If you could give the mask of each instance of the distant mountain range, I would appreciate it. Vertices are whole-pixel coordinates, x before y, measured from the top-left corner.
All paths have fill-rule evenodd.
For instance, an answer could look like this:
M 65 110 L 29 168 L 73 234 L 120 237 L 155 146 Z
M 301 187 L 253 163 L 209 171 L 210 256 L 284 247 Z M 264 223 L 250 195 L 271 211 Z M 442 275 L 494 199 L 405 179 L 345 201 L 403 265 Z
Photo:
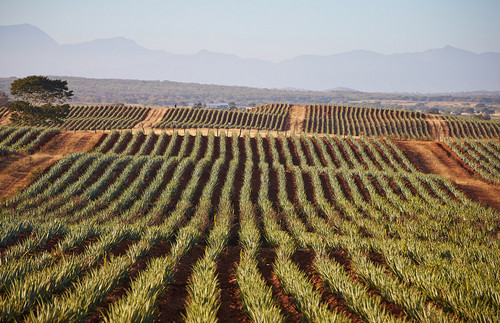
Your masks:
M 243 59 L 233 55 L 215 53 L 204 50 L 192 55 L 180 55 L 158 50 L 149 50 L 138 45 L 132 40 L 121 37 L 94 40 L 89 42 L 67 45 L 61 45 L 37 27 L 28 24 L 8 26 L 0 26 L 0 77 L 23 76 L 35 74 L 77 76 L 95 78 L 111 78 L 171 81 L 270 88 L 320 90 L 346 88 L 372 92 L 404 92 L 437 93 L 471 91 L 500 91 L 500 53 L 486 53 L 478 54 L 448 46 L 438 49 L 431 49 L 423 52 L 386 55 L 361 50 L 324 56 L 306 55 L 276 63 L 258 59 Z

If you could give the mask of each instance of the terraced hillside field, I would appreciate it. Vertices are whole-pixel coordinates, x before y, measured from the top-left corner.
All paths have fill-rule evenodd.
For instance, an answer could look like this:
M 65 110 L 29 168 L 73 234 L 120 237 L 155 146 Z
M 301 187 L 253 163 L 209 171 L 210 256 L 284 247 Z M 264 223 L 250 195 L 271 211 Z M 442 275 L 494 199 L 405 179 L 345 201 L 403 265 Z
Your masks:
M 79 139 L 88 150 L 58 156 L 57 161 L 34 177 L 32 184 L 2 201 L 0 224 L 0 321 L 93 321 L 134 322 L 140 321 L 311 322 L 497 321 L 500 308 L 499 205 L 500 187 L 496 182 L 500 175 L 496 166 L 500 152 L 498 140 L 482 141 L 424 142 L 398 141 L 385 138 L 319 135 L 235 136 L 196 133 L 127 131 L 106 133 L 59 133 L 31 157 L 55 149 L 64 136 L 89 136 L 88 140 Z M 451 176 L 437 175 L 453 163 L 487 188 L 483 195 Z M 431 156 L 424 145 L 437 145 L 444 149 Z M 26 152 L 9 152 L 6 159 Z
M 60 128 L 67 130 L 88 130 L 139 129 L 143 130 L 158 129 L 216 129 L 251 130 L 272 132 L 333 134 L 343 136 L 382 136 L 406 140 L 410 139 L 439 140 L 449 138 L 500 139 L 500 120 L 481 120 L 473 118 L 442 116 L 411 111 L 376 108 L 318 105 L 299 106 L 284 103 L 266 105 L 246 110 L 229 110 L 199 109 L 182 107 L 176 108 L 158 108 L 115 106 L 84 106 L 72 107 L 70 113 Z M 7 125 L 9 116 L 8 111 L 0 109 L 0 125 Z
M 64 123 L 60 127 L 64 129 L 73 130 L 94 130 L 117 129 L 130 129 L 140 122 L 145 120 L 148 114 L 151 110 L 150 108 L 142 107 L 112 106 L 79 106 L 75 107 L 72 107 L 69 114 L 66 118 Z
M 218 128 L 255 129 L 264 129 L 278 131 L 286 131 L 288 124 L 288 110 L 291 105 L 287 104 L 271 104 L 273 105 L 262 106 L 255 109 L 240 111 L 205 109 L 179 108 L 169 109 L 161 122 L 156 125 L 157 128 Z
M 489 121 L 460 117 L 443 117 L 438 115 L 428 114 L 413 111 L 337 106 L 311 105 L 305 107 L 306 113 L 305 128 L 306 132 L 346 135 L 388 136 L 403 139 L 432 139 L 436 140 L 447 137 L 461 138 L 465 137 L 472 138 L 500 138 L 500 120 Z

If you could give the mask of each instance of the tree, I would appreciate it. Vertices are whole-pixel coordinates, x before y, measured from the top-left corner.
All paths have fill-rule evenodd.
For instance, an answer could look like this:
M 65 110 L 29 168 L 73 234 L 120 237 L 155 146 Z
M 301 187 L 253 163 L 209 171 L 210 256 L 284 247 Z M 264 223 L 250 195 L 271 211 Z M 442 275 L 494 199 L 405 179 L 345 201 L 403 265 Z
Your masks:
M 57 80 L 51 80 L 47 77 L 43 76 L 30 76 L 13 81 L 11 85 L 11 94 L 17 99 L 7 107 L 12 113 L 10 119 L 14 124 L 31 125 L 42 125 L 44 126 L 58 124 L 62 123 L 69 112 L 70 106 L 65 102 L 73 97 L 73 91 L 69 91 L 67 85 L 67 81 Z
M 10 100 L 6 93 L 2 92 L 0 92 L 0 107 L 2 107 L 6 106 L 12 102 Z
M 439 114 L 440 112 L 438 108 L 434 107 L 435 108 L 431 108 L 427 109 L 426 113 L 433 114 Z

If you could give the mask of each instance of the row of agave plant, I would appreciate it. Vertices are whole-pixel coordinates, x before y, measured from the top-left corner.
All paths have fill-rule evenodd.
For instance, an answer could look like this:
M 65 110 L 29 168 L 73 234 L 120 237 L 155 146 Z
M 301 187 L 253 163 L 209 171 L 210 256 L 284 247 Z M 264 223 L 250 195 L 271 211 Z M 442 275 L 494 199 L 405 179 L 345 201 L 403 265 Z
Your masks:
M 2 320 L 54 320 L 77 321 L 89 316 L 129 273 L 139 258 L 146 257 L 160 241 L 168 241 L 171 247 L 166 255 L 150 259 L 122 296 L 103 313 L 104 320 L 145 321 L 154 320 L 156 304 L 170 283 L 182 259 L 201 238 L 207 240 L 204 255 L 195 264 L 188 280 L 184 319 L 190 321 L 203 317 L 208 321 L 216 321 L 221 301 L 221 289 L 216 267 L 219 256 L 226 250 L 232 224 L 239 224 L 240 259 L 235 270 L 244 310 L 253 321 L 284 321 L 286 317 L 266 280 L 258 270 L 261 248 L 272 248 L 276 255 L 273 270 L 284 292 L 292 296 L 296 310 L 307 321 L 347 320 L 356 315 L 369 321 L 396 321 L 406 318 L 422 321 L 493 320 L 499 305 L 497 241 L 492 238 L 499 214 L 473 202 L 449 182 L 438 176 L 419 173 L 392 141 L 372 142 L 352 139 L 290 137 L 290 144 L 283 138 L 243 137 L 243 146 L 237 138 L 219 137 L 219 152 L 214 160 L 216 137 L 208 135 L 206 153 L 200 154 L 203 138 L 198 134 L 190 146 L 184 137 L 176 155 L 132 156 L 111 151 L 73 154 L 61 160 L 23 192 L 6 202 L 3 208 L 0 247 L 24 233 L 30 236 L 2 252 L 0 275 Z M 322 278 L 324 288 L 342 295 L 349 312 L 337 311 L 322 300 L 322 292 L 311 281 L 313 274 Z M 315 259 L 308 270 L 301 269 L 292 256 L 301 248 Z M 122 241 L 133 241 L 124 254 L 109 256 Z M 344 252 L 349 267 L 331 257 L 331 252 Z M 395 304 L 404 314 L 394 316 L 385 306 L 387 302 Z M 384 266 L 376 265 L 370 258 L 374 253 L 383 259 Z M 59 237 L 57 247 L 44 251 L 50 240 Z M 79 252 L 72 251 L 88 241 L 89 245 Z M 329 149 L 340 154 L 314 154 Z M 270 190 L 277 183 L 276 197 Z M 259 177 L 257 188 L 254 181 L 257 173 Z

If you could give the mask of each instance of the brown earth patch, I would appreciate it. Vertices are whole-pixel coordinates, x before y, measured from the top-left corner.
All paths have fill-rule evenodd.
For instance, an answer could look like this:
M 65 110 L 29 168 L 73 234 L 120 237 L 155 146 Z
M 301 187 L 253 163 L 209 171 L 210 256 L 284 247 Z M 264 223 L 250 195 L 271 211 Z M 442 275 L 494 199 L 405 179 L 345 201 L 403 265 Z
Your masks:
M 300 133 L 304 132 L 304 125 L 306 118 L 306 113 L 307 111 L 305 106 L 302 106 L 294 105 L 290 107 L 289 112 L 289 125 L 288 129 L 293 132 Z
M 280 138 L 275 138 L 275 147 L 278 153 L 279 161 L 280 164 L 285 165 L 286 165 L 286 160 L 284 154 L 283 146 Z
M 420 169 L 425 173 L 437 174 L 449 180 L 464 192 L 469 197 L 474 200 L 491 207 L 500 212 L 500 185 L 489 183 L 479 178 L 470 168 L 466 166 L 464 162 L 443 143 L 439 142 L 421 141 L 396 141 L 395 143 L 402 149 L 403 149 L 411 161 Z
M 300 147 L 297 147 L 297 149 L 302 149 L 302 153 L 303 152 L 305 157 L 306 157 L 308 167 L 309 166 L 313 166 L 314 164 L 314 162 L 312 156 L 312 152 L 310 152 L 308 147 L 302 138 L 299 139 Z
M 168 109 L 164 108 L 151 108 L 148 112 L 143 121 L 142 121 L 138 123 L 134 126 L 134 129 L 140 129 L 147 130 L 152 129 L 158 124 L 162 121 Z
M 104 134 L 102 133 L 78 132 L 76 133 L 66 132 L 61 132 L 53 137 L 48 143 L 41 148 L 41 153 L 48 155 L 58 155 L 62 157 L 62 155 L 67 154 L 78 152 L 89 151 L 98 143 L 100 139 Z
M 431 114 L 424 114 L 425 121 L 428 123 L 430 130 L 431 136 L 436 139 L 441 138 L 448 136 L 449 136 L 450 132 L 449 127 L 446 121 L 442 116 L 439 116 Z
M 1 116 L 0 121 L 0 126 L 8 126 L 10 123 L 10 116 L 11 112 L 10 111 L 7 111 Z
M 261 182 L 261 171 L 260 167 L 256 166 L 252 167 L 251 184 L 250 199 L 254 205 L 258 205 L 258 199 Z M 239 196 L 236 197 L 239 198 Z M 253 164 L 256 165 L 258 164 Z
M 0 198 L 8 198 L 16 194 L 24 189 L 32 183 L 39 175 L 43 173 L 62 157 L 56 156 L 52 156 L 44 154 L 29 155 L 24 153 L 16 153 L 6 156 L 0 157 Z

